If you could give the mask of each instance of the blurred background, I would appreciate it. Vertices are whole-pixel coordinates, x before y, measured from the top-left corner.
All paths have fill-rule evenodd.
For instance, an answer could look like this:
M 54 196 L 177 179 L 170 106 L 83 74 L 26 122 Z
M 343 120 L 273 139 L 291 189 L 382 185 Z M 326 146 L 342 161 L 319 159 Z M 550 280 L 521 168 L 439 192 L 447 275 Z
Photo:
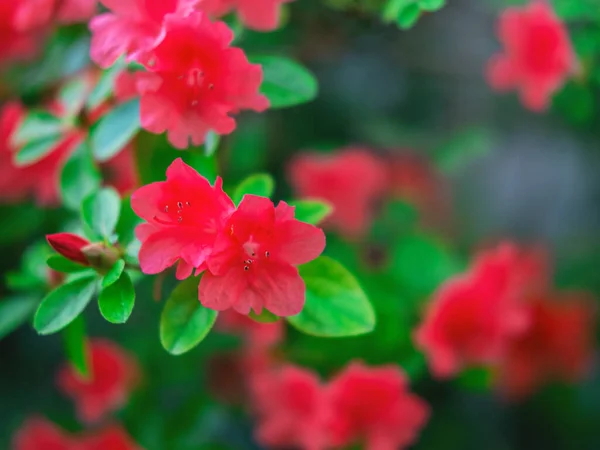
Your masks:
M 600 295 L 600 147 L 598 97 L 600 84 L 600 3 L 595 0 L 563 0 L 550 2 L 566 25 L 584 73 L 568 81 L 553 98 L 552 107 L 542 115 L 525 109 L 515 94 L 492 91 L 484 75 L 487 61 L 501 49 L 495 31 L 498 17 L 507 6 L 525 2 L 496 0 L 453 0 L 437 11 L 423 13 L 409 29 L 384 18 L 385 0 L 296 0 L 285 7 L 282 28 L 269 34 L 245 30 L 236 43 L 249 53 L 287 55 L 311 69 L 320 84 L 316 100 L 293 108 L 239 115 L 237 131 L 223 139 L 215 157 L 196 157 L 191 164 L 209 178 L 220 174 L 228 188 L 255 172 L 269 172 L 276 180 L 275 200 L 294 198 L 293 163 L 308 151 L 338 156 L 341 149 L 358 148 L 380 159 L 389 170 L 390 186 L 371 208 L 364 232 L 351 236 L 329 223 L 326 253 L 344 264 L 357 278 L 374 305 L 378 321 L 375 331 L 362 337 L 334 339 L 313 338 L 286 326 L 284 339 L 276 345 L 278 358 L 312 369 L 326 379 L 355 359 L 374 365 L 393 363 L 405 369 L 412 389 L 431 406 L 431 417 L 412 448 L 432 450 L 536 450 L 595 450 L 600 448 L 600 378 L 596 352 L 590 355 L 590 369 L 574 383 L 545 383 L 525 398 L 515 402 L 499 392 L 489 369 L 469 368 L 451 380 L 437 380 L 430 374 L 424 357 L 411 338 L 431 297 L 445 280 L 465 270 L 476 251 L 506 240 L 546 249 L 556 290 L 584 292 L 596 301 Z M 235 362 L 244 338 L 216 329 L 195 350 L 175 358 L 161 348 L 157 328 L 164 300 L 176 282 L 172 272 L 164 277 L 142 277 L 136 285 L 137 305 L 127 325 L 109 325 L 93 306 L 84 311 L 88 336 L 110 338 L 136 358 L 142 379 L 124 408 L 114 414 L 140 446 L 148 450 L 263 449 L 253 438 L 254 422 L 241 393 L 243 382 Z M 42 414 L 69 431 L 81 430 L 72 402 L 56 388 L 57 373 L 66 362 L 60 335 L 39 336 L 28 323 L 0 339 L 0 448 L 10 449 L 11 436 L 30 415 Z M 38 301 L 51 286 L 43 260 L 51 253 L 43 235 L 74 228 L 77 215 L 64 206 L 42 204 L 30 195 L 17 201 L 0 193 L 0 298 L 28 297 Z M 0 98 L 4 105 L 18 100 L 29 109 L 49 104 L 63 81 L 93 69 L 89 59 L 89 34 L 86 23 L 53 25 L 39 34 L 32 57 L 2 59 Z M 133 142 L 134 175 L 126 189 L 163 178 L 167 166 L 177 157 L 191 158 L 167 145 L 166 138 L 141 131 Z M 115 172 L 105 168 L 103 175 L 109 179 Z M 6 129 L 0 139 L 7 145 Z

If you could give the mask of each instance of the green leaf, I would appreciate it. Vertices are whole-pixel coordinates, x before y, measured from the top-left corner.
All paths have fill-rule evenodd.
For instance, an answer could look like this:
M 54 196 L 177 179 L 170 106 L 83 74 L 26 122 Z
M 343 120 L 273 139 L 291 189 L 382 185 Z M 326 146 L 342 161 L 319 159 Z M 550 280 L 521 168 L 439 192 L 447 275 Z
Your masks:
M 125 267 L 125 261 L 121 259 L 116 262 L 103 278 L 102 283 L 102 288 L 104 289 L 108 287 L 118 281 L 122 274 Z
M 339 337 L 361 335 L 374 330 L 376 320 L 374 310 L 366 295 L 353 275 L 338 262 L 328 257 L 322 256 L 311 262 L 300 267 L 300 273 L 306 285 L 306 302 L 302 312 L 295 316 L 287 317 L 290 324 L 306 334 L 324 337 Z
M 125 67 L 125 63 L 122 57 L 112 66 L 108 69 L 103 71 L 98 82 L 87 99 L 86 106 L 87 110 L 93 110 L 102 104 L 111 96 L 114 89 L 114 84 L 117 77 Z
M 207 134 L 204 145 L 204 152 L 205 156 L 210 157 L 214 155 L 218 148 L 220 141 L 220 136 L 213 131 L 209 131 Z
M 271 108 L 281 108 L 293 106 L 311 101 L 315 99 L 318 93 L 318 82 L 312 73 L 302 66 L 292 60 L 283 57 L 271 56 L 256 56 L 251 58 L 252 62 L 262 65 L 263 71 L 263 81 L 260 91 L 268 98 Z
M 127 246 L 135 240 L 135 228 L 144 221 L 137 216 L 131 207 L 130 198 L 128 197 L 121 200 L 121 210 L 118 223 L 116 228 L 116 232 L 118 236 L 119 243 L 125 247 Z
M 81 110 L 88 94 L 89 88 L 87 81 L 84 77 L 78 77 L 71 80 L 60 89 L 58 96 L 60 103 L 64 108 L 64 117 L 71 119 L 78 114 Z
M 315 225 L 317 225 L 329 216 L 333 211 L 333 206 L 326 202 L 319 200 L 297 200 L 289 203 L 290 205 L 295 207 L 295 218 L 300 221 Z
M 442 145 L 435 150 L 433 158 L 437 168 L 445 174 L 455 174 L 461 171 L 471 163 L 486 154 L 490 152 L 493 142 L 490 132 L 486 128 L 478 127 L 473 127 L 459 131 L 455 134 Z
M 252 309 L 250 312 L 248 316 L 251 319 L 257 322 L 262 323 L 271 323 L 276 322 L 281 319 L 280 318 L 280 317 L 276 315 L 265 309 L 263 309 L 261 313 L 262 314 L 256 314 Z
M 65 126 L 61 119 L 45 111 L 31 111 L 26 116 L 12 138 L 13 145 L 19 147 L 32 142 L 61 135 Z
M 122 272 L 120 278 L 116 281 L 103 288 L 99 297 L 99 308 L 102 315 L 106 320 L 112 323 L 119 324 L 125 323 L 131 315 L 135 301 L 135 290 L 132 282 L 127 272 Z
M 432 12 L 437 11 L 440 9 L 445 6 L 446 0 L 419 0 L 419 6 L 422 11 Z
M 104 162 L 112 158 L 130 142 L 140 129 L 139 99 L 135 99 L 118 106 L 104 116 L 94 125 L 90 131 L 91 142 L 93 154 L 97 161 Z
M 90 150 L 87 143 L 82 143 L 67 162 L 62 172 L 60 181 L 62 198 L 64 205 L 73 210 L 78 210 L 81 206 L 83 199 L 99 188 L 101 181 L 101 176 L 93 161 Z
M 56 271 L 64 273 L 75 273 L 87 269 L 87 267 L 76 263 L 67 259 L 61 255 L 54 254 L 47 258 L 47 266 Z
M 388 0 L 386 4 L 383 9 L 382 15 L 384 22 L 395 22 L 400 12 L 409 5 L 414 4 L 416 0 Z
M 73 321 L 85 308 L 92 298 L 96 289 L 96 279 L 93 275 L 75 279 L 51 291 L 42 301 L 34 317 L 34 327 L 40 334 L 45 335 L 54 333 L 61 330 Z
M 399 13 L 397 17 L 397 23 L 400 29 L 408 29 L 412 27 L 418 20 L 420 16 L 421 12 L 418 4 L 414 3 L 403 8 Z
M 35 309 L 39 302 L 39 298 L 31 297 L 14 297 L 6 299 L 0 301 L 0 339 L 8 335 L 30 319 Z
M 217 317 L 217 312 L 202 306 L 198 299 L 198 278 L 190 277 L 177 286 L 167 301 L 162 313 L 160 323 L 160 339 L 164 348 L 173 355 L 180 355 L 190 350 L 199 344 L 206 336 L 214 324 Z
M 102 188 L 85 198 L 82 205 L 82 217 L 83 221 L 89 228 L 100 236 L 109 240 L 115 229 L 118 222 L 121 206 L 121 200 L 117 192 L 111 188 Z
M 49 152 L 55 148 L 62 138 L 61 134 L 52 136 L 46 137 L 28 143 L 22 146 L 15 157 L 15 162 L 17 166 L 29 165 L 45 157 Z
M 269 197 L 273 194 L 275 185 L 273 178 L 267 174 L 257 174 L 249 176 L 238 185 L 233 194 L 232 199 L 237 206 L 246 194 L 251 194 L 265 197 Z
M 63 337 L 65 348 L 67 358 L 80 376 L 87 378 L 89 375 L 89 355 L 87 341 L 85 333 L 85 322 L 82 316 L 79 316 L 68 325 L 63 331 Z

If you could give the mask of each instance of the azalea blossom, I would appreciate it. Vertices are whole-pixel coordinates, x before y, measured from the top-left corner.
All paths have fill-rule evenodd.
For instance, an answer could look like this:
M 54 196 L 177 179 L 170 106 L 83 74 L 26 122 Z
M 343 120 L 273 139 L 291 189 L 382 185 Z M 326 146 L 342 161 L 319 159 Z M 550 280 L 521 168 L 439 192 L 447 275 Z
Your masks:
M 259 31 L 270 31 L 278 28 L 282 5 L 293 0 L 200 0 L 199 8 L 214 17 L 220 17 L 234 10 L 236 10 L 241 22 L 248 28 Z
M 172 15 L 164 19 L 165 36 L 152 50 L 144 60 L 148 73 L 137 73 L 137 85 L 141 98 L 141 124 L 147 131 L 159 134 L 167 131 L 170 144 L 181 149 L 188 147 L 190 141 L 196 145 L 202 144 L 208 132 L 212 130 L 218 134 L 230 134 L 237 124 L 231 115 L 245 109 L 263 111 L 269 106 L 268 100 L 258 92 L 262 79 L 262 69 L 260 65 L 250 64 L 242 49 L 231 47 L 233 33 L 224 22 L 211 22 L 204 13 L 196 12 L 186 16 Z
M 359 148 L 347 148 L 331 154 L 304 153 L 295 158 L 290 165 L 289 170 L 290 183 L 299 197 L 320 199 L 325 200 L 333 205 L 334 211 L 324 225 L 336 230 L 348 237 L 354 238 L 359 237 L 366 233 L 370 226 L 376 204 L 385 191 L 388 184 L 388 174 L 385 164 L 369 151 Z
M 498 36 L 504 48 L 504 52 L 493 56 L 487 67 L 487 78 L 494 89 L 501 91 L 517 89 L 524 105 L 535 112 L 546 109 L 550 103 L 553 94 L 562 87 L 566 79 L 574 73 L 577 65 L 576 59 L 566 27 L 553 11 L 549 2 L 541 0 L 533 0 L 529 5 L 522 7 L 510 7 L 499 17 Z
M 435 293 L 424 320 L 414 335 L 417 345 L 426 354 L 433 374 L 438 377 L 448 377 L 455 374 L 466 365 L 490 365 L 498 362 L 506 348 L 510 339 L 525 329 L 528 323 L 528 313 L 524 300 L 546 282 L 546 270 L 541 255 L 523 252 L 511 244 L 503 244 L 493 250 L 484 252 L 479 255 L 470 271 L 446 281 Z
M 281 201 L 277 207 L 267 198 L 251 195 L 245 195 L 236 211 L 232 213 L 215 242 L 214 247 L 207 261 L 208 272 L 202 277 L 199 287 L 199 298 L 203 306 L 220 311 L 232 308 L 238 312 L 247 315 L 252 308 L 259 315 L 264 307 L 277 316 L 288 316 L 297 314 L 302 310 L 305 299 L 305 286 L 296 266 L 306 263 L 318 257 L 325 248 L 325 235 L 319 228 L 294 219 L 294 208 Z
M 58 427 L 44 418 L 38 417 L 34 417 L 27 420 L 15 434 L 12 440 L 12 450 L 73 450 L 75 444 L 73 438 Z
M 25 27 L 21 23 L 21 9 L 24 4 L 20 1 L 15 1 L 5 0 L 0 2 L 0 64 L 5 63 L 7 60 L 27 58 L 33 55 L 38 46 L 42 34 L 44 30 L 33 30 L 27 28 L 29 18 L 25 19 Z
M 96 10 L 97 4 L 97 0 L 22 0 L 15 2 L 19 5 L 14 18 L 14 25 L 16 29 L 23 31 L 28 31 L 51 25 L 54 22 L 65 24 L 85 22 L 93 16 Z
M 282 341 L 284 332 L 284 323 L 280 320 L 269 323 L 264 323 L 258 322 L 248 317 L 233 310 L 220 312 L 215 326 L 217 330 L 240 335 L 244 337 L 244 342 L 251 351 L 259 351 L 262 349 L 266 349 Z
M 356 362 L 351 364 L 330 381 L 328 388 L 328 395 L 331 406 L 330 422 L 329 427 L 333 446 L 344 447 L 361 442 L 365 444 L 364 448 L 380 450 L 401 450 L 414 443 L 429 417 L 429 406 L 420 398 L 409 391 L 408 381 L 401 369 L 395 366 L 368 367 L 360 363 Z
M 135 213 L 147 222 L 136 227 L 136 235 L 142 244 L 139 254 L 140 266 L 145 274 L 157 274 L 179 261 L 177 275 L 181 280 L 190 276 L 194 268 L 200 268 L 211 253 L 217 234 L 224 226 L 227 219 L 234 209 L 234 204 L 222 188 L 222 180 L 218 177 L 214 186 L 179 158 L 170 165 L 166 172 L 167 180 L 162 182 L 156 182 L 142 187 L 134 192 L 131 197 L 131 204 Z
M 92 340 L 89 344 L 89 359 L 90 373 L 88 378 L 79 375 L 71 365 L 64 366 L 59 373 L 57 380 L 59 388 L 68 396 L 74 400 L 78 415 L 82 421 L 90 423 L 97 422 L 110 413 L 124 406 L 131 392 L 137 383 L 139 376 L 139 370 L 136 362 L 128 353 L 112 342 L 101 340 Z
M 595 308 L 593 302 L 587 295 L 575 292 L 559 293 L 547 292 L 532 298 L 529 303 L 530 324 L 526 331 L 512 339 L 505 355 L 498 367 L 498 383 L 502 392 L 510 398 L 519 399 L 529 395 L 548 381 L 578 382 L 589 372 L 594 354 Z
M 78 447 L 72 450 L 142 450 L 132 439 L 123 428 L 114 424 L 109 425 L 109 426 L 94 432 L 85 434 L 79 439 Z
M 92 33 L 91 52 L 91 59 L 104 69 L 110 66 L 122 55 L 126 55 L 128 61 L 138 58 L 164 37 L 163 23 L 166 17 L 171 14 L 184 15 L 191 11 L 198 0 L 99 0 L 110 12 L 101 14 L 92 19 L 89 26 Z

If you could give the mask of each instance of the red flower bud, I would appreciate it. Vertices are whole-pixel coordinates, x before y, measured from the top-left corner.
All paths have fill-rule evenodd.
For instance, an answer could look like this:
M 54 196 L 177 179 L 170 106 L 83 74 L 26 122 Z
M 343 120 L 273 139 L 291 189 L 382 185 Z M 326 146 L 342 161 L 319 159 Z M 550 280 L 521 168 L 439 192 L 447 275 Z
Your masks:
M 90 244 L 87 240 L 71 233 L 57 233 L 46 236 L 48 242 L 54 250 L 66 258 L 72 261 L 85 266 L 89 266 L 90 264 L 82 251 L 82 248 Z

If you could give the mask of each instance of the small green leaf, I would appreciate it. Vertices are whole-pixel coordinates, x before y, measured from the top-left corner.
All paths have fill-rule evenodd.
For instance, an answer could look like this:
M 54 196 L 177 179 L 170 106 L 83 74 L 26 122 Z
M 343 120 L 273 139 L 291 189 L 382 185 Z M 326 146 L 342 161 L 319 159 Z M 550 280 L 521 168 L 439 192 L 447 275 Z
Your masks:
M 263 71 L 263 82 L 260 90 L 269 100 L 271 108 L 281 108 L 293 106 L 311 101 L 315 99 L 318 93 L 318 82 L 312 73 L 299 64 L 287 58 L 274 56 L 258 56 L 250 58 L 252 62 L 262 65 Z
M 87 269 L 87 267 L 76 263 L 67 259 L 61 255 L 51 255 L 47 260 L 47 265 L 52 269 L 59 272 L 66 273 L 75 273 Z
M 204 145 L 204 152 L 205 156 L 210 157 L 214 155 L 218 148 L 220 141 L 220 136 L 213 131 L 209 131 L 207 134 Z
M 121 200 L 117 192 L 111 188 L 102 188 L 85 198 L 82 205 L 82 218 L 84 223 L 93 231 L 105 239 L 109 239 L 113 233 L 118 222 L 121 206 Z
M 86 106 L 87 110 L 92 110 L 96 108 L 106 101 L 111 96 L 114 89 L 114 84 L 117 77 L 125 67 L 125 63 L 123 58 L 121 58 L 112 66 L 108 69 L 103 71 L 98 82 L 87 99 Z
M 190 350 L 199 344 L 206 336 L 214 324 L 217 317 L 217 312 L 202 306 L 198 299 L 198 278 L 190 277 L 177 286 L 168 300 L 162 313 L 160 323 L 160 339 L 164 348 L 173 355 L 180 355 Z
M 251 319 L 257 322 L 262 323 L 272 323 L 276 322 L 281 319 L 280 318 L 280 317 L 276 315 L 265 309 L 260 313 L 262 314 L 256 314 L 252 309 L 250 312 L 248 316 Z
M 493 144 L 493 139 L 490 133 L 486 128 L 480 127 L 471 127 L 458 132 L 436 149 L 434 153 L 433 159 L 437 168 L 445 174 L 454 174 L 458 173 L 473 162 L 487 154 L 491 151 Z
M 49 152 L 55 148 L 62 138 L 61 134 L 42 138 L 38 140 L 32 141 L 22 146 L 15 157 L 15 162 L 17 166 L 29 165 L 45 157 Z
M 83 199 L 99 188 L 101 181 L 101 177 L 99 172 L 94 163 L 87 143 L 82 143 L 67 162 L 62 172 L 60 181 L 62 198 L 64 205 L 73 210 L 78 210 L 81 206 Z
M 441 8 L 445 6 L 446 0 L 419 0 L 419 6 L 422 11 L 433 12 L 440 10 Z
M 376 321 L 374 311 L 367 297 L 354 276 L 338 262 L 330 258 L 323 256 L 311 262 L 300 267 L 300 273 L 306 285 L 306 302 L 302 312 L 295 316 L 287 317 L 290 324 L 306 334 L 324 337 L 339 337 L 360 335 L 373 331 Z
M 104 116 L 94 125 L 90 131 L 92 149 L 95 159 L 101 162 L 105 162 L 113 157 L 129 143 L 137 133 L 141 127 L 140 122 L 139 99 L 135 99 L 118 106 Z
M 34 327 L 38 333 L 44 335 L 51 334 L 59 331 L 72 322 L 85 308 L 92 298 L 96 289 L 96 280 L 94 276 L 88 276 L 75 279 L 51 291 L 42 301 L 34 317 Z
M 103 288 L 99 297 L 99 306 L 102 316 L 108 321 L 112 323 L 119 324 L 125 323 L 131 315 L 135 301 L 135 290 L 132 282 L 127 272 L 122 272 L 120 278 L 116 281 Z
M 60 136 L 64 130 L 65 125 L 59 118 L 45 111 L 30 111 L 24 119 L 12 138 L 12 142 L 16 147 L 20 147 L 26 144 L 36 141 L 53 137 Z
M 75 116 L 80 112 L 86 99 L 89 89 L 89 85 L 84 77 L 78 77 L 71 80 L 60 89 L 58 96 L 61 105 L 64 109 L 64 117 L 72 119 Z
M 135 241 L 135 228 L 144 221 L 136 215 L 131 206 L 129 197 L 128 197 L 121 200 L 121 210 L 118 223 L 116 228 L 116 232 L 118 236 L 119 243 L 124 247 Z
M 319 200 L 297 200 L 289 203 L 290 205 L 295 207 L 295 218 L 300 221 L 314 225 L 318 224 L 328 217 L 333 211 L 333 206 L 325 201 Z
M 16 297 L 0 300 L 0 340 L 15 330 L 31 318 L 39 302 L 39 298 L 33 297 Z
M 87 378 L 89 375 L 89 355 L 87 341 L 85 333 L 85 322 L 82 315 L 80 315 L 67 326 L 63 331 L 63 337 L 65 348 L 67 358 L 80 376 Z
M 125 267 L 125 261 L 121 259 L 116 262 L 103 278 L 102 283 L 102 288 L 104 289 L 113 284 L 120 278 L 123 271 Z
M 397 17 L 397 23 L 400 28 L 405 30 L 411 28 L 418 20 L 420 16 L 421 12 L 419 5 L 414 3 L 404 7 L 399 13 Z
M 238 185 L 233 194 L 232 199 L 236 205 L 240 203 L 245 194 L 251 194 L 266 197 L 270 197 L 273 193 L 275 185 L 273 178 L 267 174 L 256 174 L 250 176 L 244 180 Z

